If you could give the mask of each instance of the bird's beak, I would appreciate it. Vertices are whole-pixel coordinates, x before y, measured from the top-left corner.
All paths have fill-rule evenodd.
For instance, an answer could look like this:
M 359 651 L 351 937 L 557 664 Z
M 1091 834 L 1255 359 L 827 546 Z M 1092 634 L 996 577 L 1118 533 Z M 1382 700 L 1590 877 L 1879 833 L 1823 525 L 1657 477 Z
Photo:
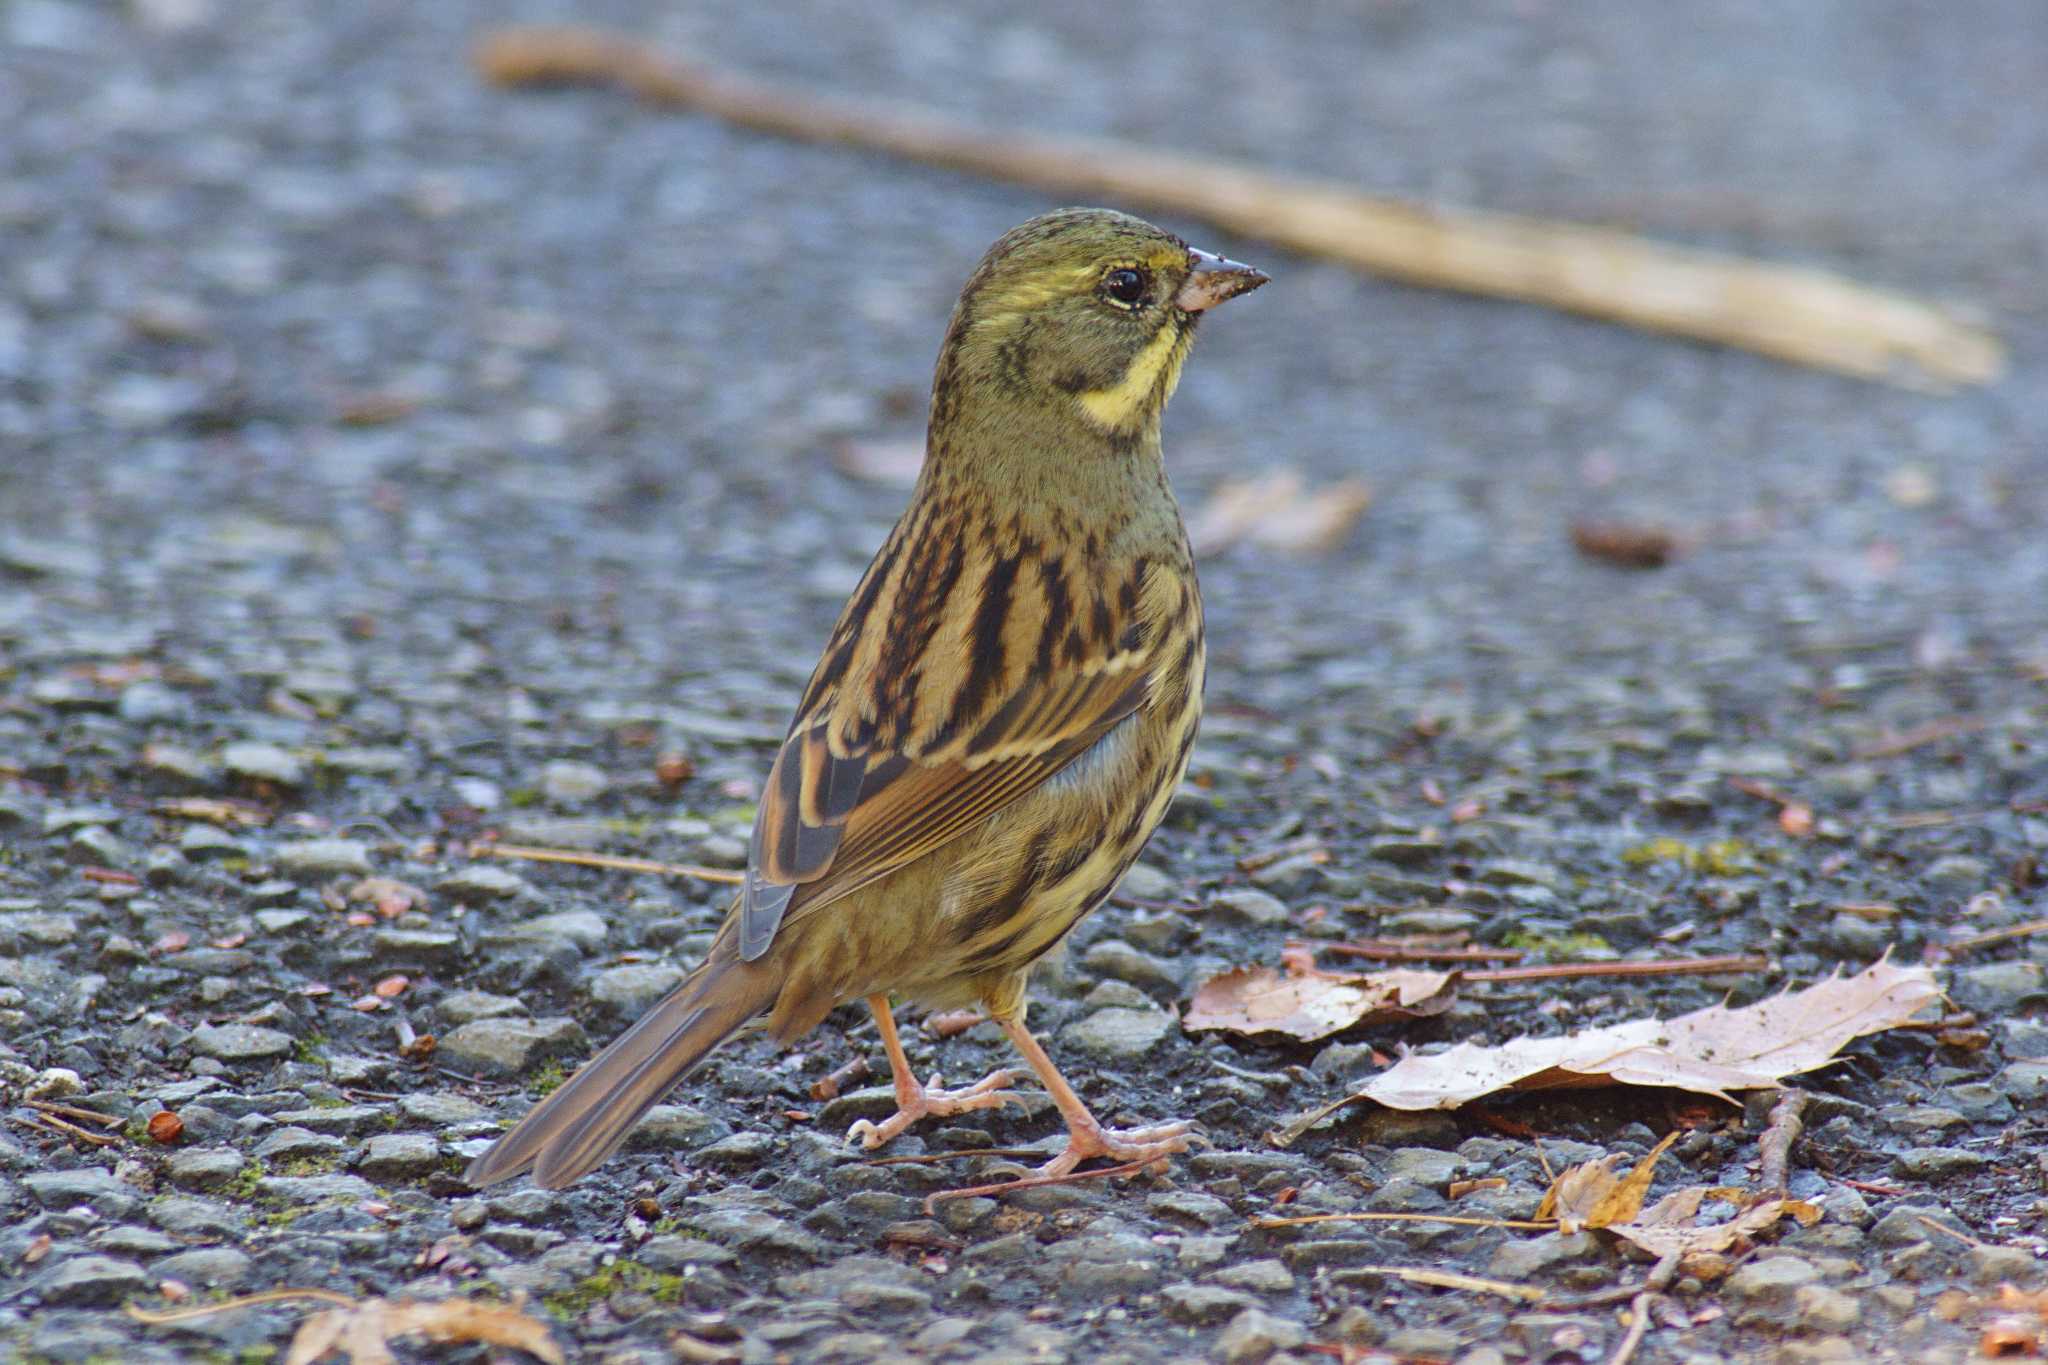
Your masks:
M 1256 268 L 1195 249 L 1189 249 L 1190 270 L 1174 299 L 1177 307 L 1189 312 L 1201 312 L 1267 283 L 1270 277 Z

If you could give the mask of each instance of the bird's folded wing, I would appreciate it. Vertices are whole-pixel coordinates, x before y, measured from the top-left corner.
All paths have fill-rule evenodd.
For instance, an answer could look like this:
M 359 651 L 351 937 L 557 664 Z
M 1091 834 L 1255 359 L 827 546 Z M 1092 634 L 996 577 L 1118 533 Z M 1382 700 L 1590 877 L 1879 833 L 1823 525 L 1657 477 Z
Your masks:
M 1126 652 L 1048 677 L 1031 679 L 990 707 L 969 735 L 915 757 L 878 748 L 833 746 L 836 710 L 829 696 L 799 719 L 778 755 L 761 799 L 742 896 L 740 953 L 748 961 L 766 952 L 787 914 L 821 906 L 890 874 L 956 838 L 1045 782 L 1134 712 L 1145 698 L 1151 672 L 1137 652 Z

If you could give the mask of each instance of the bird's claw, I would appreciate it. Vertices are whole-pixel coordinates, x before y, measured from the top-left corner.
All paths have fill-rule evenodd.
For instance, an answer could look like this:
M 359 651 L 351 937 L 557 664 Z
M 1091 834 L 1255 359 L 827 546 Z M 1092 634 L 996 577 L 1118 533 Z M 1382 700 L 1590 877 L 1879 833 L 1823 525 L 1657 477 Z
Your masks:
M 899 1089 L 897 1112 L 879 1124 L 864 1118 L 851 1125 L 846 1134 L 848 1142 L 858 1142 L 866 1151 L 879 1148 L 925 1117 L 938 1117 L 996 1107 L 1009 1102 L 1022 1102 L 1020 1096 L 1008 1088 L 1015 1079 L 1008 1070 L 998 1070 L 969 1086 L 953 1091 L 942 1090 L 940 1076 L 935 1073 L 927 1084 L 914 1086 L 909 1092 Z
M 1040 1176 L 1057 1177 L 1070 1173 L 1082 1163 L 1096 1157 L 1105 1157 L 1122 1164 L 1144 1161 L 1146 1170 L 1163 1170 L 1168 1157 L 1187 1151 L 1194 1143 L 1207 1141 L 1192 1132 L 1193 1124 L 1188 1121 L 1176 1121 L 1142 1128 L 1128 1129 L 1106 1129 L 1096 1125 L 1072 1127 L 1066 1149 L 1037 1169 Z

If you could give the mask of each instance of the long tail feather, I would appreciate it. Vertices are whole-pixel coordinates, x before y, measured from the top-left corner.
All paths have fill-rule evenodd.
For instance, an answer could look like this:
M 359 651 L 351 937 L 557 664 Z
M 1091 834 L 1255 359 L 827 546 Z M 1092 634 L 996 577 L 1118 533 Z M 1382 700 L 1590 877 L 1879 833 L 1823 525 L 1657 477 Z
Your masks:
M 605 1161 L 623 1142 L 639 1119 L 679 1080 L 743 1024 L 774 1002 L 780 975 L 767 963 L 740 963 L 724 934 L 705 963 L 607 1048 L 533 1108 L 510 1131 L 469 1167 L 464 1177 L 473 1186 L 489 1185 L 531 1170 L 537 1186 L 562 1188 Z

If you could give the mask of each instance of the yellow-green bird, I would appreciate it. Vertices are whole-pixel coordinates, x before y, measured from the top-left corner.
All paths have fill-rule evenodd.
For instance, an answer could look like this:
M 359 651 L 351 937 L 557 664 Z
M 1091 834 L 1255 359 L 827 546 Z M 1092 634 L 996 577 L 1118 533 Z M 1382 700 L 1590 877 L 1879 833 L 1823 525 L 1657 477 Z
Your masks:
M 1070 1141 L 1040 1174 L 1057 1177 L 1093 1157 L 1153 1163 L 1188 1146 L 1188 1123 L 1121 1131 L 1102 1128 L 1024 1024 L 1029 968 L 1111 892 L 1160 821 L 1183 775 L 1199 723 L 1205 666 L 1203 616 L 1190 548 L 1163 463 L 1159 425 L 1204 312 L 1268 279 L 1120 212 L 1074 208 L 1042 215 L 1002 236 L 973 271 L 956 304 L 935 369 L 925 459 L 910 503 L 843 610 L 764 785 L 743 887 L 705 961 L 669 996 L 534 1108 L 467 1171 L 478 1186 L 530 1171 L 536 1184 L 558 1189 L 593 1169 L 618 1148 L 638 1119 L 711 1050 L 757 1014 L 784 1043 L 807 1032 L 841 1003 L 866 998 L 890 1057 L 899 1113 L 850 1132 L 872 1149 L 923 1117 L 987 1108 L 1013 1099 L 1006 1071 L 951 1093 L 912 1075 L 888 1008 L 891 993 L 947 1009 L 979 1004 L 1007 1033 L 1065 1117 Z

